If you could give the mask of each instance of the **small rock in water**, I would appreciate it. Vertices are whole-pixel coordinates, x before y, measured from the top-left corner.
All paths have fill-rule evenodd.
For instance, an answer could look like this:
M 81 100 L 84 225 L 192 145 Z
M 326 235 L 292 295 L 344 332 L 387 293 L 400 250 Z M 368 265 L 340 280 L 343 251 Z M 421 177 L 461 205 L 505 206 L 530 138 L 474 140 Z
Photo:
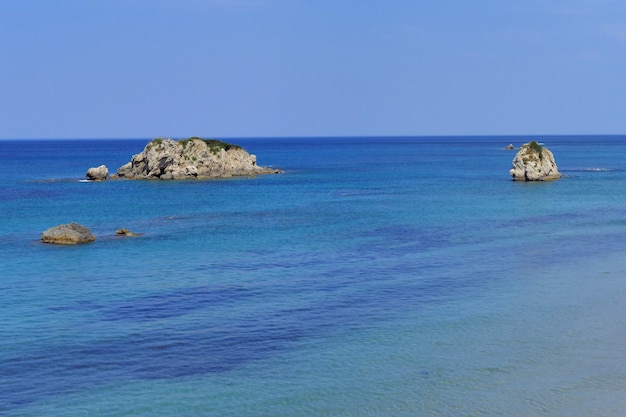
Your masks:
M 72 245 L 70 244 L 78 244 L 91 242 L 97 240 L 94 234 L 86 227 L 73 222 L 73 223 L 55 226 L 43 232 L 41 238 L 42 242 L 47 243 Z
M 104 165 L 102 165 L 98 167 L 93 167 L 89 168 L 86 174 L 87 179 L 95 181 L 103 181 L 107 179 L 108 175 L 108 168 Z
M 116 235 L 125 236 L 139 236 L 139 234 L 131 232 L 127 229 L 123 228 L 121 229 L 117 229 L 115 232 Z

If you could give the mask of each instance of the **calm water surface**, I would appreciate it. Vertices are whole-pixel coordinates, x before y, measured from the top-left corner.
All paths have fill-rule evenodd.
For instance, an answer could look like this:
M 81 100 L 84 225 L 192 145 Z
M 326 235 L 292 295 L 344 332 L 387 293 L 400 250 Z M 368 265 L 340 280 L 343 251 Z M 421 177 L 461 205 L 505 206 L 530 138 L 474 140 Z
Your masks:
M 144 148 L 148 140 L 50 141 L 0 141 L 0 415 L 13 416 L 565 416 L 621 416 L 626 406 L 626 290 L 626 137 L 541 137 L 554 154 L 564 178 L 551 183 L 513 183 L 508 175 L 514 153 L 502 149 L 509 143 L 519 146 L 533 137 L 231 139 L 258 156 L 259 164 L 284 168 L 283 175 L 208 181 L 134 181 L 80 182 L 89 167 L 106 164 L 112 172 Z M 98 237 L 95 243 L 74 247 L 58 247 L 38 243 L 42 230 L 72 220 L 89 227 Z M 123 227 L 143 234 L 136 238 L 115 237 L 115 229 Z

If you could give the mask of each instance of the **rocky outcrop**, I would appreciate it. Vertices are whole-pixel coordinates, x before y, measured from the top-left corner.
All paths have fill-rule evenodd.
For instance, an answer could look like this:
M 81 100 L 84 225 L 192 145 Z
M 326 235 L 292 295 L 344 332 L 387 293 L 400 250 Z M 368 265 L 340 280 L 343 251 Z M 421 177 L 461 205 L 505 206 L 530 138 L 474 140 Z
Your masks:
M 283 172 L 279 169 L 257 166 L 256 161 L 256 156 L 250 154 L 240 147 L 215 140 L 206 140 L 199 138 L 190 138 L 190 139 L 175 141 L 171 139 L 156 139 L 146 145 L 142 152 L 133 156 L 131 161 L 119 168 L 117 173 L 120 178 L 137 179 L 178 179 L 201 178 L 219 178 L 237 176 L 253 176 L 261 174 L 269 174 Z
M 53 227 L 43 232 L 41 236 L 41 241 L 45 243 L 62 244 L 78 244 L 91 242 L 96 240 L 96 238 L 89 229 L 76 223 L 72 222 L 73 223 Z
M 551 151 L 537 143 L 536 141 L 532 141 L 521 146 L 514 158 L 512 162 L 513 166 L 509 173 L 515 181 L 542 181 L 559 179 L 561 175 L 558 170 L 554 157 Z
M 506 146 L 505 149 L 506 150 L 515 150 L 515 148 L 513 144 L 510 144 Z
M 103 181 L 107 179 L 108 175 L 108 168 L 104 165 L 102 165 L 98 167 L 93 167 L 89 168 L 86 174 L 87 179 L 95 181 Z

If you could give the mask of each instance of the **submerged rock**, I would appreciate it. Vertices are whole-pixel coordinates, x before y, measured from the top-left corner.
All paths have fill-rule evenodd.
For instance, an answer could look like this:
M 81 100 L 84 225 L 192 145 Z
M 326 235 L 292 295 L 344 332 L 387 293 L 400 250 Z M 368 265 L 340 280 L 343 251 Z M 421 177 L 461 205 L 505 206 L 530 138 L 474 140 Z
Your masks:
M 535 141 L 532 141 L 521 146 L 514 158 L 512 162 L 513 166 L 509 173 L 515 181 L 542 181 L 559 179 L 561 175 L 559 172 L 552 152 Z
M 62 244 L 78 244 L 91 242 L 97 240 L 94 234 L 86 227 L 73 222 L 69 224 L 55 226 L 43 232 L 41 236 L 41 241 L 45 243 Z
M 133 156 L 131 161 L 119 168 L 117 173 L 120 178 L 137 179 L 172 179 L 217 178 L 236 176 L 253 176 L 261 174 L 268 174 L 281 173 L 281 169 L 257 166 L 256 161 L 256 156 L 248 153 L 241 147 L 215 140 L 206 140 L 194 137 L 189 139 L 176 141 L 169 139 L 156 139 L 146 145 L 142 152 Z
M 123 236 L 138 236 L 141 234 L 134 233 L 128 230 L 128 229 L 123 228 L 121 229 L 117 229 L 115 232 L 116 235 Z
M 107 179 L 108 175 L 108 168 L 104 165 L 102 165 L 98 167 L 93 167 L 89 168 L 86 174 L 87 179 L 95 181 L 103 181 Z

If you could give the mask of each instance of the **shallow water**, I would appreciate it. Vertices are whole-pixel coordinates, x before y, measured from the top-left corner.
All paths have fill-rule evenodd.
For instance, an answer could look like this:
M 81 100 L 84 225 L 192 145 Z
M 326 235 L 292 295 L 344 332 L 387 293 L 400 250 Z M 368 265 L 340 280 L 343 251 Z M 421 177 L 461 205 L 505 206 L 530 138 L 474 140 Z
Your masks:
M 542 140 L 554 153 L 564 178 L 556 182 L 525 184 L 510 181 L 508 173 L 514 153 L 501 150 L 508 143 L 519 145 L 530 138 L 365 138 L 233 139 L 258 157 L 259 164 L 283 167 L 285 174 L 239 179 L 171 182 L 135 181 L 80 182 L 87 168 L 105 163 L 112 172 L 142 150 L 147 141 L 0 141 L 0 388 L 0 414 L 9 416 L 68 415 L 376 416 L 385 415 L 542 416 L 619 416 L 626 405 L 624 302 L 626 266 L 621 253 L 626 234 L 625 137 L 549 137 Z M 72 220 L 91 228 L 98 241 L 78 247 L 57 247 L 38 243 L 41 231 Z M 121 226 L 144 234 L 135 238 L 113 236 Z

